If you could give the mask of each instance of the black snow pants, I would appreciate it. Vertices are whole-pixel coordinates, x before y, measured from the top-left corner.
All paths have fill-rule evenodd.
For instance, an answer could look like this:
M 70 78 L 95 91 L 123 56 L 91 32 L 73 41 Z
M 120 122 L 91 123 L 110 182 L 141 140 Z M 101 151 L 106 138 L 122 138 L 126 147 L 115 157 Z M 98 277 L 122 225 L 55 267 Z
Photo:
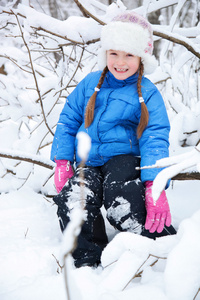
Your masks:
M 112 226 L 120 231 L 127 231 L 142 235 L 154 239 L 158 237 L 176 233 L 175 229 L 171 226 L 166 228 L 160 233 L 151 233 L 144 228 L 146 216 L 144 187 L 140 179 L 140 172 L 134 169 L 140 164 L 140 159 L 131 155 L 119 155 L 109 160 L 105 165 L 98 167 L 84 167 L 85 197 L 85 208 L 87 212 L 87 218 L 82 227 L 81 233 L 78 238 L 78 243 L 73 255 L 76 267 L 87 265 L 92 266 L 100 263 L 100 258 L 103 248 L 107 245 L 108 241 L 105 228 L 104 220 L 100 210 L 103 204 L 107 213 L 106 217 Z M 65 228 L 70 220 L 70 212 L 79 200 L 81 202 L 79 183 L 80 185 L 80 168 L 77 168 L 74 175 L 60 193 L 53 198 L 58 207 L 57 212 L 62 232 Z

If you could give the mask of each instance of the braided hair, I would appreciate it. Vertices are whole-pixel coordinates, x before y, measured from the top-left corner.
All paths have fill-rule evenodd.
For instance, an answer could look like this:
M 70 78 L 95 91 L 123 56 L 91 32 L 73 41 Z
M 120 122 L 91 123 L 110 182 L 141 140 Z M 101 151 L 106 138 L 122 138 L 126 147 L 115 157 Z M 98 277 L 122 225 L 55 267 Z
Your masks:
M 89 127 L 93 121 L 94 117 L 94 111 L 96 99 L 97 94 L 97 90 L 95 90 L 95 91 L 92 95 L 89 100 L 86 108 L 85 119 L 85 128 Z M 102 85 L 105 78 L 106 74 L 108 71 L 107 65 L 103 71 L 100 78 L 98 83 L 96 89 L 100 89 Z
M 142 99 L 142 101 L 140 101 L 141 105 L 141 115 L 139 123 L 137 129 L 137 134 L 138 140 L 141 137 L 143 132 L 145 128 L 148 124 L 149 116 L 148 110 L 145 104 L 142 96 L 141 85 L 142 78 L 144 71 L 144 66 L 142 62 L 140 62 L 140 65 L 138 70 L 139 74 L 137 84 L 137 88 L 139 99 Z

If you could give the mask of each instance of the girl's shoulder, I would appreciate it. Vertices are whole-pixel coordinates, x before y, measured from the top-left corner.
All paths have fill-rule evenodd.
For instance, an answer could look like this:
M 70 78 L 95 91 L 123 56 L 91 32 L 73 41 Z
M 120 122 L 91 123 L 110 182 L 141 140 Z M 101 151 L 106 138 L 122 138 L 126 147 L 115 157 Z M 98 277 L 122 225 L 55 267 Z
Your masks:
M 153 90 L 153 91 L 157 90 L 157 88 L 153 82 L 149 79 L 147 77 L 143 76 L 142 79 L 142 86 L 145 86 L 143 87 L 150 89 L 148 90 Z
M 85 76 L 78 84 L 74 90 L 74 91 L 78 92 L 81 91 L 85 91 L 89 89 L 95 90 L 94 89 L 97 85 L 102 72 L 101 71 L 97 71 L 95 72 L 91 72 L 86 75 Z
M 94 71 L 96 72 L 91 72 L 85 76 L 84 80 L 86 85 L 88 85 L 94 87 L 98 84 L 102 71 Z
M 154 83 L 146 77 L 143 77 L 142 80 L 141 84 L 142 88 L 142 92 L 143 98 L 147 100 L 148 99 L 149 99 L 153 96 L 157 97 L 155 98 L 160 98 L 161 96 L 161 95 L 158 89 Z

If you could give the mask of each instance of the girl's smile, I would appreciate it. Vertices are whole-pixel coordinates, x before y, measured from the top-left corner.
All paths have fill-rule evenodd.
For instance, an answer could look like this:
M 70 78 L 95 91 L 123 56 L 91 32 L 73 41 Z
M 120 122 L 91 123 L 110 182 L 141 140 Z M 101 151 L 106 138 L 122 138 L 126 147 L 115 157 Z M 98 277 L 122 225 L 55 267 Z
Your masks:
M 132 55 L 132 54 L 122 51 L 114 50 L 108 50 L 107 53 L 107 66 L 110 72 L 114 75 L 116 79 L 123 80 L 124 80 L 136 73 L 139 67 L 140 63 L 140 57 Z

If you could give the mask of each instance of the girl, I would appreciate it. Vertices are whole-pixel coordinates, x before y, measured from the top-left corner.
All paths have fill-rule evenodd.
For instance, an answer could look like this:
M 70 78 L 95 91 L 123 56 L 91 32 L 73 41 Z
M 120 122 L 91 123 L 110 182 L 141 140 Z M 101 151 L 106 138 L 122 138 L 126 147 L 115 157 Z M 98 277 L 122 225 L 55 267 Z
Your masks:
M 156 169 L 145 169 L 140 172 L 134 169 L 138 166 L 153 165 L 157 160 L 168 156 L 169 136 L 170 127 L 163 99 L 157 89 L 143 74 L 153 72 L 156 67 L 156 60 L 152 55 L 153 47 L 152 30 L 148 21 L 141 16 L 133 12 L 126 11 L 116 17 L 107 25 L 103 27 L 101 37 L 101 48 L 98 59 L 101 71 L 94 72 L 86 76 L 78 85 L 68 98 L 59 119 L 52 147 L 51 159 L 56 162 L 55 177 L 55 186 L 59 194 L 53 198 L 58 207 L 58 213 L 61 229 L 64 230 L 70 220 L 70 212 L 80 200 L 78 185 L 79 185 L 80 161 L 77 151 L 77 133 L 81 131 L 87 132 L 91 138 L 92 144 L 88 159 L 84 168 L 87 218 L 79 235 L 77 248 L 73 253 L 74 261 L 76 267 L 87 265 L 91 266 L 99 264 L 102 250 L 108 242 L 103 218 L 100 210 L 103 204 L 107 213 L 106 217 L 112 225 L 120 231 L 127 231 L 153 238 L 176 233 L 175 229 L 171 226 L 171 216 L 165 190 L 155 204 L 153 201 L 151 188 L 153 180 L 160 170 Z M 74 162 L 74 155 L 77 168 L 74 174 L 71 166 Z

